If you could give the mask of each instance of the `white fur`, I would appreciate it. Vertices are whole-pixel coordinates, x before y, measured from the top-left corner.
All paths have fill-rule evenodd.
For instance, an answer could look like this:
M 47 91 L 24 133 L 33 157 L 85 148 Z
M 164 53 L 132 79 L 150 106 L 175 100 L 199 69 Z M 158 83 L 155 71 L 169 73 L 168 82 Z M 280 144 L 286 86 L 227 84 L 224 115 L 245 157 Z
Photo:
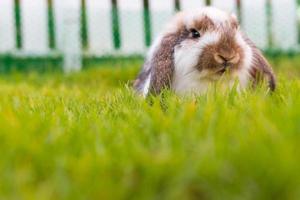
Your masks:
M 146 97 L 148 95 L 150 87 L 151 77 L 151 73 L 150 73 L 147 79 L 146 80 L 146 81 L 143 88 L 143 96 Z
M 208 45 L 213 44 L 219 41 L 220 37 L 220 33 L 213 31 L 215 32 L 210 32 L 203 35 L 201 39 L 196 43 L 193 41 L 188 40 L 180 45 L 180 47 L 175 48 L 174 58 L 175 60 L 175 72 L 173 80 L 172 89 L 176 92 L 182 94 L 182 93 L 191 92 L 202 93 L 206 91 L 209 81 L 204 79 L 208 75 L 206 71 L 200 73 L 195 67 L 199 60 L 199 58 L 203 52 L 203 48 Z

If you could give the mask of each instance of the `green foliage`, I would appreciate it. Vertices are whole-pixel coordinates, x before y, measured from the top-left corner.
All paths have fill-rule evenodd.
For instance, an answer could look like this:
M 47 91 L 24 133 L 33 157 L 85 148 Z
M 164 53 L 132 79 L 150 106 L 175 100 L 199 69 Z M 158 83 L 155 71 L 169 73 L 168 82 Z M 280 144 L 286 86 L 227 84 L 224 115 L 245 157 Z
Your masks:
M 278 57 L 272 61 L 279 76 L 278 90 L 273 94 L 267 94 L 263 86 L 255 90 L 249 90 L 240 94 L 233 91 L 221 93 L 217 90 L 212 90 L 206 95 L 195 97 L 182 97 L 166 92 L 163 98 L 159 97 L 151 99 L 151 103 L 135 95 L 129 85 L 138 71 L 141 60 L 106 61 L 99 64 L 100 68 L 91 68 L 76 74 L 66 75 L 56 72 L 41 74 L 30 72 L 24 74 L 14 73 L 0 76 L 0 199 L 225 199 L 299 199 L 300 195 L 300 122 L 300 94 L 299 69 L 300 59 L 296 57 L 282 59 Z

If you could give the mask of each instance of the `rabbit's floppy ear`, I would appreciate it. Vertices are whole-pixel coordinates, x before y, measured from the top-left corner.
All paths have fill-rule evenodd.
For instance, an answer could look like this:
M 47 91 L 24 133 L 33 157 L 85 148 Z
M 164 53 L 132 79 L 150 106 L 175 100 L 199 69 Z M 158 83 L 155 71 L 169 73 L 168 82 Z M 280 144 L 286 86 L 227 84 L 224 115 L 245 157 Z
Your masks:
M 253 59 L 252 66 L 250 72 L 250 73 L 255 85 L 256 83 L 262 80 L 266 80 L 268 81 L 268 85 L 271 91 L 274 91 L 276 88 L 276 79 L 272 69 L 267 60 L 266 60 L 258 49 L 254 49 L 253 52 Z
M 263 80 L 267 80 L 268 81 L 268 85 L 271 91 L 274 91 L 276 88 L 276 78 L 270 65 L 261 52 L 249 38 L 244 34 L 243 36 L 245 40 L 251 48 L 252 50 L 253 55 L 252 56 L 252 64 L 250 70 L 250 74 L 254 84 L 256 85 L 259 81 Z
M 149 92 L 153 94 L 158 94 L 164 89 L 168 89 L 171 87 L 174 71 L 175 70 L 174 63 L 174 51 L 175 47 L 179 40 L 180 34 L 178 33 L 171 33 L 167 35 L 166 35 L 161 39 L 160 43 L 156 49 L 151 57 L 149 62 L 151 71 L 151 78 L 149 88 Z

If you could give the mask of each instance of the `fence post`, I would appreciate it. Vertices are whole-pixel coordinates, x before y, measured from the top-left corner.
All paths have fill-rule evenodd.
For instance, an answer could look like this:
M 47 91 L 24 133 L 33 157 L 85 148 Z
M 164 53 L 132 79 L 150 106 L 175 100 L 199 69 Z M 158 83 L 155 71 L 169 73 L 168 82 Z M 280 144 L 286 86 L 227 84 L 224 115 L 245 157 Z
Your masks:
M 81 17 L 80 6 L 81 8 L 80 0 L 64 0 L 63 3 L 63 29 L 62 27 L 63 35 L 63 47 L 62 47 L 64 62 L 64 71 L 68 73 L 73 71 L 77 71 L 81 70 L 82 66 L 82 53 L 81 44 L 80 15 Z

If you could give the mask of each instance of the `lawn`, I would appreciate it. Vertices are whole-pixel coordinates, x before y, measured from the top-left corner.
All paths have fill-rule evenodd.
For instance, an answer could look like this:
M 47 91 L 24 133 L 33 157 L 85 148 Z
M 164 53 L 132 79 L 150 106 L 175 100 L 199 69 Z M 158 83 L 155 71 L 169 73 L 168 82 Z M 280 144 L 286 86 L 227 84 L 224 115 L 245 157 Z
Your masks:
M 135 95 L 130 86 L 130 81 L 135 77 L 142 60 L 110 60 L 101 62 L 97 66 L 72 75 L 63 75 L 58 72 L 40 73 L 33 72 L 4 74 L 0 75 L 0 199 L 134 199 L 138 200 L 149 199 L 229 199 L 270 199 L 275 200 L 300 199 L 300 57 L 285 57 L 271 59 L 278 76 L 278 90 L 272 95 L 266 93 L 264 87 L 238 94 L 233 91 L 222 93 L 214 90 L 203 96 L 186 98 L 179 97 L 167 92 L 163 98 L 156 97 L 149 102 Z

